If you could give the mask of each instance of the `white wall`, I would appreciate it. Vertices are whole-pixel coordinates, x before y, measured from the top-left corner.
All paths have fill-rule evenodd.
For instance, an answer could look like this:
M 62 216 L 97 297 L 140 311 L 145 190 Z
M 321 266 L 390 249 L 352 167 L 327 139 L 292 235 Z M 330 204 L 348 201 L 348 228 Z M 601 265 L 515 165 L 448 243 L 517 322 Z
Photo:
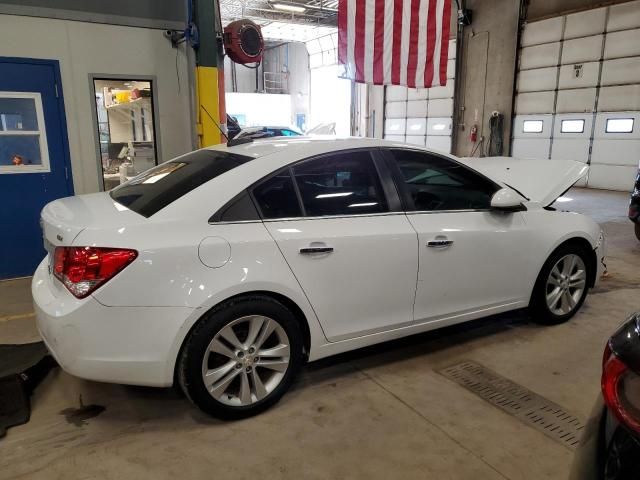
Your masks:
M 242 93 L 232 93 L 226 92 L 226 109 L 228 114 L 232 116 L 241 115 L 245 115 L 247 123 L 243 126 L 290 126 L 292 123 L 290 114 L 291 110 L 291 96 L 284 94 Z
M 286 66 L 289 72 L 289 92 L 291 96 L 291 113 L 292 119 L 291 123 L 295 124 L 296 114 L 302 114 L 306 115 L 306 127 L 310 128 L 309 120 L 310 98 L 310 78 L 309 61 L 307 49 L 304 43 L 296 42 L 292 42 L 288 44 L 269 51 L 268 57 L 273 55 L 278 62 L 265 63 L 266 71 L 282 71 L 285 59 L 288 63 Z
M 336 122 L 336 135 L 341 136 L 349 136 L 351 132 L 351 81 L 337 77 L 343 68 L 335 65 L 311 69 L 311 86 L 310 115 L 307 124 L 308 128 L 313 128 L 321 123 Z
M 232 72 L 234 67 L 236 72 L 236 87 L 234 91 L 244 93 L 256 93 L 256 69 L 233 63 L 228 56 L 225 56 L 224 62 L 225 88 L 226 92 L 234 92 Z M 262 74 L 262 66 L 257 69 L 258 73 L 258 88 L 261 88 L 262 84 L 261 76 Z
M 66 112 L 74 187 L 77 194 L 93 192 L 99 189 L 95 128 L 92 114 L 95 104 L 90 92 L 89 74 L 116 74 L 134 76 L 155 75 L 158 95 L 156 102 L 159 118 L 155 119 L 160 142 L 158 161 L 163 161 L 191 150 L 191 121 L 190 117 L 188 68 L 184 44 L 177 53 L 163 36 L 163 30 L 158 30 L 19 16 L 0 15 L 0 56 L 59 60 L 60 65 Z
M 288 73 L 289 77 L 288 82 L 291 110 L 289 119 L 285 125 L 295 125 L 297 114 L 305 114 L 307 121 L 307 128 L 309 128 L 310 76 L 308 52 L 304 43 L 296 42 L 291 42 L 274 47 L 268 47 L 265 51 L 262 65 L 258 68 L 258 92 L 264 92 L 262 72 L 281 73 Z M 235 93 L 256 93 L 256 70 L 235 64 L 236 84 Z M 234 90 L 232 82 L 232 69 L 234 64 L 225 56 L 225 89 L 227 93 L 227 100 Z M 227 108 L 229 114 L 233 112 Z

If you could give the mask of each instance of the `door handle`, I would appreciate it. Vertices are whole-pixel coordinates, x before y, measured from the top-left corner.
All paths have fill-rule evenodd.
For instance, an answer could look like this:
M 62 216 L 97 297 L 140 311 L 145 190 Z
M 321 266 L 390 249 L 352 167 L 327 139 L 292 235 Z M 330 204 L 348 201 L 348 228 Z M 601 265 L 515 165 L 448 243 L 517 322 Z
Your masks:
M 454 242 L 455 241 L 444 238 L 437 238 L 435 239 L 427 242 L 427 247 L 434 248 L 446 248 L 450 246 L 454 243 Z
M 311 247 L 306 247 L 302 248 L 299 250 L 301 254 L 307 254 L 326 253 L 330 253 L 334 251 L 333 247 L 325 246 L 309 246 Z

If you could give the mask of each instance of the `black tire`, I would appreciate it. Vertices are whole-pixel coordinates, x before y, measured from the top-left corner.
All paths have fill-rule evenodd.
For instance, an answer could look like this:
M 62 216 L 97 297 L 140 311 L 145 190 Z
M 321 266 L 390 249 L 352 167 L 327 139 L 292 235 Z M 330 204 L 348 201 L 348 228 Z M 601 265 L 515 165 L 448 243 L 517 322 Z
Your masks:
M 178 362 L 177 375 L 180 386 L 188 398 L 201 410 L 217 418 L 229 420 L 243 418 L 255 415 L 274 405 L 290 387 L 303 362 L 303 341 L 299 324 L 294 315 L 288 308 L 273 298 L 259 295 L 253 295 L 230 300 L 218 306 L 206 314 L 193 329 L 186 340 Z M 218 332 L 235 320 L 249 315 L 261 315 L 275 321 L 286 333 L 290 345 L 289 364 L 279 384 L 263 398 L 248 405 L 231 406 L 218 401 L 209 393 L 202 377 L 203 362 L 210 343 Z
M 640 223 L 636 223 L 634 224 L 635 230 L 635 234 L 639 242 L 640 240 Z
M 551 254 L 543 266 L 536 281 L 530 302 L 530 312 L 533 320 L 537 323 L 545 325 L 554 325 L 564 323 L 573 317 L 579 310 L 584 302 L 588 292 L 593 266 L 590 259 L 591 253 L 583 247 L 577 244 L 570 243 L 562 245 Z M 585 288 L 575 306 L 568 313 L 561 315 L 554 313 L 547 305 L 546 297 L 547 281 L 552 269 L 560 259 L 570 254 L 578 255 L 582 260 L 585 266 L 586 271 Z

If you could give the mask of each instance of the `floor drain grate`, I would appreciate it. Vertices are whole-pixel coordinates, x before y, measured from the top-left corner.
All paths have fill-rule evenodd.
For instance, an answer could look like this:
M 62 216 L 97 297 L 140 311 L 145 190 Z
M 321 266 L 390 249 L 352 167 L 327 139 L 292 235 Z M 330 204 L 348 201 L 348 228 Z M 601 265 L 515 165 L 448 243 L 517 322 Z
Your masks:
M 579 444 L 583 423 L 575 416 L 565 411 L 562 407 L 514 382 L 497 374 L 476 362 L 467 361 L 442 369 L 439 373 L 461 385 L 485 400 L 529 425 L 537 429 L 570 449 L 575 449 Z

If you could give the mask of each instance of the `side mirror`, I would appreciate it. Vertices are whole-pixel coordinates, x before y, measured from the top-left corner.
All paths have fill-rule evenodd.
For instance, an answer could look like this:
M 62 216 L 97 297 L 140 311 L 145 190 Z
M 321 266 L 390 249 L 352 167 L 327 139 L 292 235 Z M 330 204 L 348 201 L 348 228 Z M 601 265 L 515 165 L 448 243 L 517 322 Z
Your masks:
M 505 212 L 512 212 L 526 210 L 526 208 L 522 203 L 527 200 L 510 188 L 505 187 L 499 190 L 492 196 L 490 204 L 491 208 L 494 209 Z

